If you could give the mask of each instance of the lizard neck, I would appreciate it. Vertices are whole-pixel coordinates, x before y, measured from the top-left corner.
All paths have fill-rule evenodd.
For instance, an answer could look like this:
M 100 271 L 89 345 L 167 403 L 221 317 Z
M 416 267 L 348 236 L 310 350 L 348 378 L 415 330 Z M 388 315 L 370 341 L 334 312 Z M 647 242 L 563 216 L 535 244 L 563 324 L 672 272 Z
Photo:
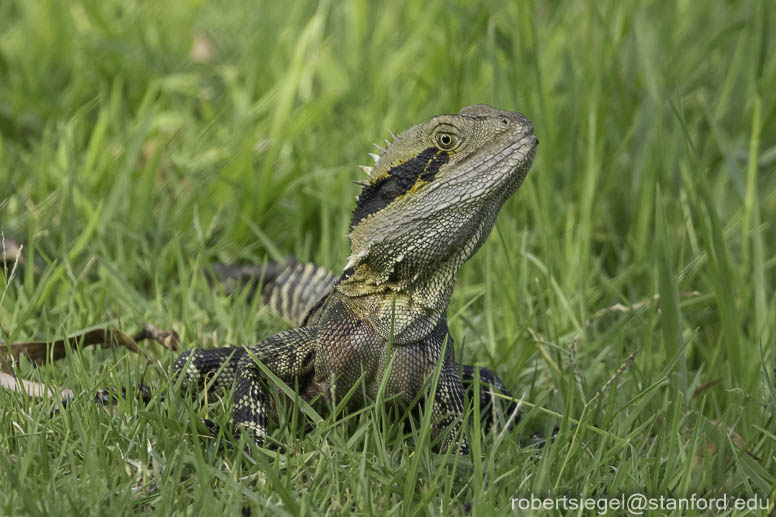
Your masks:
M 375 252 L 368 254 L 354 267 L 346 269 L 336 289 L 344 297 L 345 301 L 362 320 L 369 321 L 376 330 L 387 339 L 393 330 L 394 342 L 400 344 L 411 343 L 427 336 L 445 314 L 451 298 L 457 272 L 483 243 L 495 216 L 495 210 L 492 215 L 487 214 L 478 218 L 463 220 L 459 223 L 465 231 L 462 238 L 454 238 L 443 246 L 421 246 L 402 247 L 375 245 Z M 397 249 L 392 254 L 386 251 L 391 248 Z
M 351 272 L 346 271 L 336 289 L 344 301 L 361 319 L 370 323 L 378 333 L 387 339 L 393 334 L 394 344 L 409 344 L 424 338 L 435 329 L 441 318 L 445 315 L 453 290 L 458 264 L 452 263 L 441 263 L 437 269 L 413 272 L 411 268 L 397 264 L 385 281 L 385 275 L 373 270 L 368 264 L 362 264 Z

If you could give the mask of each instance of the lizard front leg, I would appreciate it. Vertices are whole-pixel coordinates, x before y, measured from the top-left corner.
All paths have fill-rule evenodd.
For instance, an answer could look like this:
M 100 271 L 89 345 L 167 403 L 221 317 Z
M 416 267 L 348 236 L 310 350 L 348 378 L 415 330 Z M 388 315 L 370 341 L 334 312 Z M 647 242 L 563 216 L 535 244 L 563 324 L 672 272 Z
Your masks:
M 494 425 L 496 421 L 495 418 L 495 412 L 497 407 L 501 408 L 505 417 L 509 418 L 517 409 L 517 405 L 514 401 L 512 392 L 506 387 L 498 376 L 492 371 L 487 368 L 468 365 L 464 365 L 461 374 L 461 378 L 465 388 L 469 392 L 469 396 L 473 396 L 476 392 L 474 383 L 475 379 L 475 370 L 479 371 L 480 386 L 479 387 L 479 396 L 481 412 L 481 423 L 488 425 Z M 518 423 L 521 415 L 517 414 L 514 420 L 514 426 Z M 496 394 L 497 392 L 509 398 L 504 400 Z M 491 409 L 490 414 L 485 410 L 489 407 Z
M 269 418 L 268 410 L 269 398 L 264 386 L 265 378 L 254 357 L 260 361 L 274 374 L 287 383 L 295 378 L 309 374 L 314 370 L 315 344 L 317 329 L 313 327 L 305 327 L 281 332 L 265 339 L 255 346 L 247 348 L 247 352 L 239 360 L 237 366 L 232 423 L 236 431 L 248 431 L 259 444 L 267 433 Z
M 210 349 L 191 349 L 181 353 L 175 361 L 173 366 L 176 380 L 182 377 L 181 384 L 183 389 L 193 392 L 209 385 L 214 392 L 221 393 L 230 387 L 234 381 L 238 362 L 245 353 L 244 348 L 227 346 Z
M 456 437 L 460 435 L 460 454 L 469 454 L 469 446 L 467 441 L 460 431 L 462 421 L 464 405 L 464 387 L 455 365 L 443 365 L 437 385 L 432 410 L 432 417 L 434 422 L 432 426 L 432 434 L 436 437 L 447 431 L 446 435 L 441 445 L 441 450 L 444 450 L 455 442 Z

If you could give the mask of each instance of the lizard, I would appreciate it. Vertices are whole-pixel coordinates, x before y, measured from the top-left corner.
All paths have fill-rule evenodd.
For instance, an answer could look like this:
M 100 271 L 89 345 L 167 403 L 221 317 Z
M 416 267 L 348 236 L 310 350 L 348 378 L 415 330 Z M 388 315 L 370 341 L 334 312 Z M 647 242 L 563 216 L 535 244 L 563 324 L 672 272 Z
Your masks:
M 470 453 L 467 439 L 461 433 L 465 394 L 464 383 L 473 381 L 477 368 L 481 380 L 509 394 L 497 375 L 485 367 L 457 366 L 446 314 L 459 268 L 485 243 L 501 208 L 522 183 L 532 163 L 538 144 L 531 122 L 523 115 L 482 104 L 465 107 L 456 114 L 440 114 L 393 137 L 373 155 L 374 166 L 361 166 L 368 175 L 357 198 L 349 228 L 350 256 L 340 276 L 314 264 L 268 263 L 264 269 L 218 264 L 214 266 L 215 276 L 262 280 L 261 300 L 292 323 L 295 328 L 279 332 L 252 346 L 186 350 L 174 362 L 174 373 L 184 387 L 199 389 L 216 373 L 210 388 L 220 389 L 235 386 L 231 422 L 236 433 L 247 432 L 261 447 L 268 435 L 270 408 L 266 376 L 255 358 L 281 380 L 297 388 L 305 400 L 329 399 L 337 393 L 346 394 L 362 377 L 364 385 L 349 401 L 350 407 L 362 407 L 376 397 L 384 374 L 388 377 L 383 392 L 409 404 L 418 394 L 429 395 L 430 380 L 441 362 L 431 409 L 433 438 L 444 448 L 457 446 L 460 454 Z

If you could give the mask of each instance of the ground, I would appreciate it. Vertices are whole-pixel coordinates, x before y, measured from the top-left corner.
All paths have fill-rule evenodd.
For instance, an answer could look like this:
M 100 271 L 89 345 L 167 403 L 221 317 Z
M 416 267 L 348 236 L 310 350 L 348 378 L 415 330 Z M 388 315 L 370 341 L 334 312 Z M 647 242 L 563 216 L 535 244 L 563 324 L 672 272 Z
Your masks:
M 515 497 L 617 497 L 639 493 L 657 497 L 761 497 L 772 509 L 776 495 L 776 294 L 776 125 L 774 11 L 772 2 L 511 2 L 489 1 L 315 2 L 8 0 L 0 3 L 0 230 L 23 246 L 21 265 L 9 260 L 0 277 L 0 331 L 4 340 L 51 339 L 101 324 L 132 332 L 145 321 L 177 330 L 185 347 L 254 343 L 284 326 L 241 293 L 231 298 L 209 288 L 200 270 L 212 260 L 259 262 L 294 256 L 340 270 L 346 261 L 348 219 L 371 145 L 433 115 L 478 102 L 523 112 L 531 119 L 541 143 L 532 171 L 516 196 L 506 204 L 489 241 L 460 274 L 448 316 L 459 359 L 492 367 L 523 401 L 521 423 L 512 431 L 486 433 L 470 425 L 471 457 L 437 454 L 430 447 L 427 420 L 392 417 L 380 403 L 361 412 L 318 417 L 308 409 L 284 403 L 275 437 L 288 445 L 284 453 L 245 455 L 240 447 L 219 449 L 198 425 L 204 416 L 226 425 L 231 399 L 190 400 L 169 390 L 172 352 L 148 344 L 154 365 L 123 349 L 71 351 L 67 358 L 39 369 L 22 362 L 19 375 L 78 393 L 67 409 L 52 413 L 55 403 L 0 391 L 0 514 L 218 514 L 252 510 L 283 514 L 511 514 Z M 90 401 L 98 387 L 131 385 L 142 379 L 155 389 L 150 404 L 125 399 L 107 412 Z

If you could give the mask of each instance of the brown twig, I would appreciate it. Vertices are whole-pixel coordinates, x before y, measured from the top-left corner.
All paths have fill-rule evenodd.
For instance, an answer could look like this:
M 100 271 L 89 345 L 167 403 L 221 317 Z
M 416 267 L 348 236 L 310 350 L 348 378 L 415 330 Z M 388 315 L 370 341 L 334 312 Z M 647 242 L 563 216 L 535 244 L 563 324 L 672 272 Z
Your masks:
M 179 335 L 173 330 L 161 330 L 146 322 L 133 337 L 115 329 L 94 329 L 75 334 L 71 336 L 52 341 L 31 341 L 6 344 L 0 338 L 0 369 L 12 371 L 22 355 L 27 356 L 33 365 L 37 366 L 66 357 L 68 347 L 77 348 L 87 346 L 98 345 L 105 348 L 118 345 L 143 355 L 147 362 L 143 377 L 154 360 L 137 343 L 150 338 L 169 350 L 179 349 Z M 27 394 L 32 397 L 41 398 L 58 395 L 62 398 L 72 398 L 75 394 L 70 390 L 54 391 L 43 384 L 19 378 L 14 375 L 0 372 L 0 387 L 13 391 Z M 143 397 L 141 381 L 137 397 Z

